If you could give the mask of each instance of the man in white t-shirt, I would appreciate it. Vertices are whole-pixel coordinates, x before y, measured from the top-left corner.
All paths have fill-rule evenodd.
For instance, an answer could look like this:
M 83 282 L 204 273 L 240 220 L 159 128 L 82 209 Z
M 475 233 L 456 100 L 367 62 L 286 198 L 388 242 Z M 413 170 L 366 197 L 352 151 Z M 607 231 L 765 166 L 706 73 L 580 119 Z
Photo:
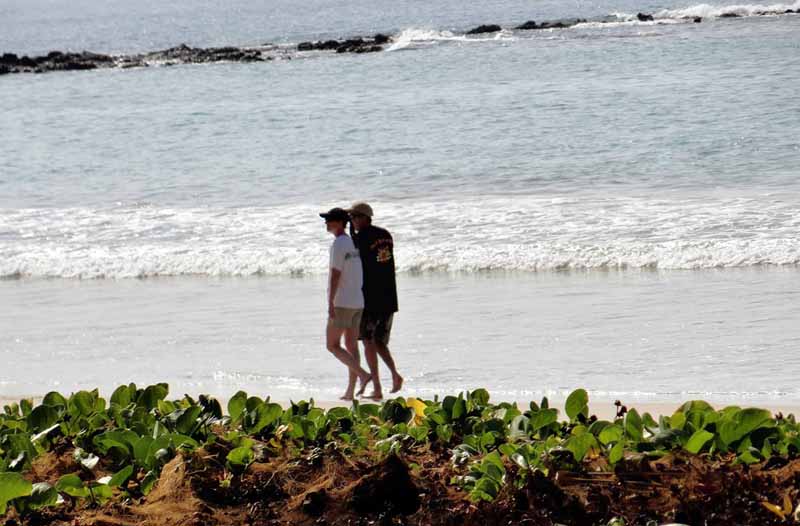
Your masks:
M 349 377 L 348 386 L 342 399 L 351 401 L 354 397 L 355 385 L 357 378 L 364 387 L 371 379 L 370 374 L 360 366 L 360 355 L 358 345 L 358 338 L 364 302 L 362 287 L 363 283 L 362 264 L 359 251 L 355 247 L 351 239 L 345 232 L 345 227 L 349 219 L 349 214 L 341 208 L 333 208 L 329 212 L 319 214 L 325 220 L 327 231 L 334 235 L 335 239 L 330 249 L 330 256 L 328 290 L 328 321 L 326 333 L 327 349 L 349 369 Z M 344 336 L 346 350 L 341 347 L 341 337 Z

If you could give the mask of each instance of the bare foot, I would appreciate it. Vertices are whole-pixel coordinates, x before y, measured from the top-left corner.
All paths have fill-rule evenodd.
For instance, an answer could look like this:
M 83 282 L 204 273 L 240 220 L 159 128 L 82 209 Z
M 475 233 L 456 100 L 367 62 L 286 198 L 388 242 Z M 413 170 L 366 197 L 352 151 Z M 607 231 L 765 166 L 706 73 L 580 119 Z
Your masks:
M 360 378 L 360 382 L 359 389 L 356 394 L 356 396 L 362 396 L 364 393 L 367 386 L 372 380 L 372 375 L 368 374 L 364 377 Z
M 347 394 L 347 393 L 342 396 L 338 399 L 345 401 L 353 401 L 354 399 L 354 398 L 353 394 Z
M 395 393 L 401 390 L 403 385 L 404 379 L 398 374 L 397 376 L 393 378 L 393 386 L 390 392 Z
M 383 396 L 381 392 L 374 392 L 369 395 L 364 397 L 364 398 L 378 401 L 383 399 Z

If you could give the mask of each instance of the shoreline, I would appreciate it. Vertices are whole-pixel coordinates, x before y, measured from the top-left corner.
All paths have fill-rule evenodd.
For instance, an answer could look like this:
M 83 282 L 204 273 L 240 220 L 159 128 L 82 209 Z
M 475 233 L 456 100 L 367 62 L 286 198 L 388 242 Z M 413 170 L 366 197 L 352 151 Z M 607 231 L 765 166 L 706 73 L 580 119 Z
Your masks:
M 626 402 L 622 400 L 622 405 L 630 409 L 634 408 L 641 414 L 648 413 L 656 419 L 660 416 L 671 416 L 686 402 L 694 400 L 704 400 L 700 398 L 688 398 L 681 401 Z M 742 408 L 752 408 L 765 409 L 774 415 L 780 414 L 800 416 L 800 402 L 792 403 L 769 403 L 749 402 L 745 401 L 738 402 L 732 401 L 722 403 L 716 402 L 708 402 L 716 410 L 735 405 Z M 613 401 L 601 400 L 594 399 L 589 402 L 589 413 L 602 420 L 613 420 L 617 413 L 617 409 Z M 320 400 L 314 399 L 315 406 L 326 411 L 338 407 L 350 408 L 352 404 L 339 400 Z M 0 394 L 0 408 L 12 403 L 17 403 L 22 399 L 33 400 L 34 406 L 41 403 L 43 395 L 17 398 Z M 393 397 L 387 397 L 380 401 L 375 401 L 368 399 L 359 399 L 359 404 L 379 404 L 398 397 L 406 399 L 418 397 L 405 396 L 402 392 Z M 531 400 L 508 400 L 499 398 L 491 401 L 495 403 L 516 403 L 521 410 L 526 410 Z M 565 409 L 565 400 L 559 399 L 550 399 L 551 407 L 558 409 L 559 413 L 562 417 L 566 414 Z M 271 399 L 271 402 L 276 403 L 284 407 L 291 405 L 290 400 L 278 399 Z M 228 404 L 230 397 L 215 397 L 220 403 L 224 410 Z M 309 400 L 309 397 L 301 397 L 297 401 Z M 106 399 L 111 393 L 101 393 Z M 433 397 L 426 396 L 421 398 L 429 399 Z M 532 400 L 538 403 L 540 400 Z

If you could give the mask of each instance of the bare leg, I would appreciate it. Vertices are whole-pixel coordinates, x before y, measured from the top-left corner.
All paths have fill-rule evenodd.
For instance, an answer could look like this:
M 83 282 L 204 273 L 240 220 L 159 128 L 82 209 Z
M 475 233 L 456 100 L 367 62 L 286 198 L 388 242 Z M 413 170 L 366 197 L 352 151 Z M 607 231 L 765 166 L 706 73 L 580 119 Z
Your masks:
M 391 392 L 394 393 L 399 391 L 402 387 L 404 379 L 398 372 L 388 346 L 381 343 L 375 342 L 375 349 L 377 353 L 389 368 L 392 375 L 393 385 Z
M 383 398 L 382 391 L 382 387 L 380 382 L 378 357 L 375 344 L 372 340 L 364 340 L 365 344 L 365 357 L 371 373 L 374 390 L 367 398 L 375 399 L 378 400 Z
M 350 353 L 341 348 L 340 343 L 341 336 L 346 330 L 337 328 L 329 324 L 326 331 L 327 349 L 341 362 L 348 367 L 350 373 L 354 374 L 365 383 L 369 380 L 369 373 L 363 369 Z
M 345 338 L 345 348 L 353 358 L 354 362 L 360 366 L 360 353 L 358 345 L 358 336 L 357 329 L 346 329 L 344 334 Z M 356 382 L 358 378 L 357 374 L 351 369 L 349 373 L 348 385 L 344 395 L 340 398 L 343 400 L 353 400 Z

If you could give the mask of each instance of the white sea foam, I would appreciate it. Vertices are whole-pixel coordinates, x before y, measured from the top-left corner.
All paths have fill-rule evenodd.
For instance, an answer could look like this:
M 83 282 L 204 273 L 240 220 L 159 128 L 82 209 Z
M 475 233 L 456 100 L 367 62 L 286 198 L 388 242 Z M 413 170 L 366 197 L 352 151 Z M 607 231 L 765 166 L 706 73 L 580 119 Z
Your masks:
M 392 229 L 397 240 L 397 262 L 400 272 L 463 272 L 508 271 L 532 272 L 577 269 L 697 269 L 800 264 L 800 197 L 758 197 L 656 199 L 640 197 L 534 197 L 390 204 L 377 202 L 381 223 Z M 295 206 L 278 208 L 188 209 L 133 207 L 102 209 L 21 209 L 0 211 L 0 277 L 118 278 L 187 275 L 230 276 L 265 275 L 291 275 L 325 272 L 328 237 L 317 218 L 315 206 Z M 309 218 L 287 227 L 274 218 Z
M 685 23 L 685 20 L 665 18 L 663 19 L 659 18 L 652 21 L 641 21 L 634 15 L 622 13 L 616 13 L 614 14 L 620 21 L 588 21 L 577 24 L 572 28 L 583 29 L 602 29 L 618 27 L 645 26 L 650 26 L 667 25 Z
M 387 49 L 387 51 L 394 51 L 407 48 L 411 46 L 428 45 L 436 43 L 437 41 L 450 40 L 466 40 L 465 36 L 457 36 L 449 31 L 439 31 L 430 29 L 418 28 L 408 28 L 393 37 L 394 41 Z
M 777 3 L 779 4 L 750 4 L 720 5 L 698 4 L 679 9 L 665 10 L 660 11 L 654 14 L 655 19 L 679 19 L 696 17 L 711 18 L 718 17 L 724 14 L 729 13 L 736 14 L 742 16 L 752 16 L 759 13 L 770 12 L 782 13 L 787 10 L 795 10 L 800 9 L 800 0 L 791 4 Z
M 637 13 L 614 12 L 605 20 L 594 20 L 577 24 L 572 28 L 585 29 L 610 28 L 617 27 L 666 25 L 685 23 L 696 17 L 707 18 L 717 18 L 724 14 L 735 14 L 741 16 L 753 16 L 765 13 L 776 13 L 781 14 L 788 10 L 794 11 L 800 9 L 800 1 L 790 4 L 772 4 L 768 5 L 760 4 L 715 5 L 703 4 L 692 5 L 684 8 L 670 10 L 666 9 L 653 13 L 653 20 L 639 20 Z
M 740 16 L 752 16 L 765 13 L 783 13 L 787 10 L 800 10 L 800 0 L 792 4 L 761 4 L 719 5 L 699 4 L 672 10 L 666 9 L 653 13 L 653 20 L 639 20 L 637 13 L 613 12 L 606 20 L 592 20 L 576 24 L 570 28 L 585 29 L 595 29 L 621 27 L 670 25 L 686 23 L 695 17 L 716 18 L 724 14 L 736 14 Z M 465 42 L 482 42 L 500 40 L 515 40 L 516 36 L 510 29 L 504 29 L 496 33 L 481 35 L 454 34 L 453 32 L 411 27 L 404 30 L 394 36 L 394 41 L 386 50 L 395 51 L 408 48 L 425 47 L 448 41 Z
M 494 41 L 498 40 L 507 41 L 516 39 L 509 30 L 504 30 L 494 33 L 470 36 L 462 34 L 457 35 L 449 31 L 441 31 L 423 28 L 412 28 L 405 29 L 393 37 L 394 41 L 387 49 L 387 51 L 395 51 L 412 47 L 423 47 L 433 45 L 437 43 L 445 41 L 464 42 L 479 42 Z

